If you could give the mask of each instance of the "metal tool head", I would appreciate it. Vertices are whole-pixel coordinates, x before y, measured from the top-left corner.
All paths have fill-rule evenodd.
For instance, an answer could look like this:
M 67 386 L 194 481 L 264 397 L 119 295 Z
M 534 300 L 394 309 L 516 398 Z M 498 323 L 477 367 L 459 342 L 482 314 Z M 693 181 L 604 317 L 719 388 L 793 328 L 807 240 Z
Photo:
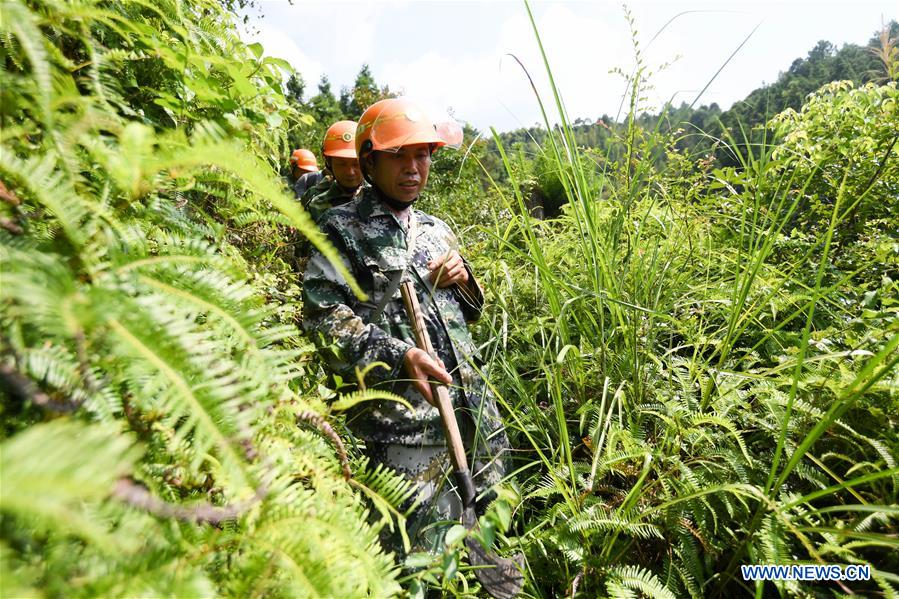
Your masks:
M 503 558 L 493 553 L 488 553 L 477 539 L 469 537 L 464 540 L 469 553 L 469 563 L 475 567 L 475 575 L 488 593 L 496 599 L 513 599 L 521 592 L 524 581 L 523 571 L 524 563 L 524 558 L 521 553 L 517 553 L 511 558 Z M 467 508 L 463 516 L 463 524 L 470 530 L 476 526 L 476 517 L 473 508 Z

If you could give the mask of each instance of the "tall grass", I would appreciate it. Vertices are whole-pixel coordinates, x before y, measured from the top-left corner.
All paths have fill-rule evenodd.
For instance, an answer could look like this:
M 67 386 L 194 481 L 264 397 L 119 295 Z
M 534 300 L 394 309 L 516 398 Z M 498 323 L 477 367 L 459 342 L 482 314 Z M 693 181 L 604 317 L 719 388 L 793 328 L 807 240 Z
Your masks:
M 834 272 L 834 233 L 846 223 L 846 187 L 841 185 L 823 232 L 800 252 L 784 255 L 782 250 L 804 191 L 819 172 L 801 175 L 773 155 L 777 141 L 722 140 L 739 157 L 740 169 L 712 170 L 709 161 L 677 152 L 672 135 L 635 127 L 644 75 L 641 55 L 627 83 L 628 126 L 617 147 L 596 163 L 578 147 L 534 19 L 527 7 L 550 84 L 556 127 L 538 91 L 534 90 L 549 133 L 549 161 L 558 169 L 568 201 L 561 218 L 543 222 L 531 218 L 513 162 L 494 134 L 511 181 L 511 191 L 495 188 L 511 221 L 496 220 L 486 248 L 489 289 L 496 306 L 489 335 L 495 340 L 490 365 L 514 444 L 520 451 L 522 498 L 517 508 L 523 529 L 519 541 L 528 555 L 529 591 L 536 596 L 570 594 L 632 596 L 633 591 L 656 597 L 801 592 L 797 582 L 747 584 L 738 576 L 740 563 L 872 563 L 875 579 L 854 590 L 896 592 L 896 508 L 899 473 L 888 437 L 855 430 L 865 411 L 849 412 L 860 399 L 896 397 L 899 333 L 887 329 L 848 350 L 832 351 L 819 341 L 822 332 L 844 331 L 852 315 L 852 273 Z M 650 158 L 661 152 L 667 156 L 661 168 Z

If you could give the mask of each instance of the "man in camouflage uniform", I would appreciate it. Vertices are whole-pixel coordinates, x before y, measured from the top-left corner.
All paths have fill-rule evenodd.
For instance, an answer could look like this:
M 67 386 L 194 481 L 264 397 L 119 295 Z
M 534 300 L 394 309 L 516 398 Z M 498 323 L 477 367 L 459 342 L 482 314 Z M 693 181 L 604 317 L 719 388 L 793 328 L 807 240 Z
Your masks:
M 404 99 L 385 99 L 373 105 L 363 114 L 356 132 L 356 147 L 365 176 L 371 184 L 353 201 L 325 212 L 318 223 L 369 298 L 361 302 L 334 268 L 317 250 L 311 257 L 304 278 L 304 328 L 333 345 L 323 351 L 330 368 L 345 380 L 355 380 L 357 372 L 378 361 L 387 366 L 369 369 L 364 384 L 393 391 L 404 397 L 414 408 L 414 413 L 395 401 L 364 402 L 348 415 L 347 426 L 362 439 L 373 462 L 387 464 L 419 485 L 418 506 L 406 525 L 417 548 L 438 548 L 445 528 L 426 526 L 438 520 L 459 520 L 462 504 L 447 473 L 451 470 L 438 410 L 433 406 L 428 378 L 448 384 L 478 491 L 482 499 L 505 474 L 502 458 L 509 446 L 493 399 L 477 370 L 483 367 L 466 323 L 480 317 L 484 296 L 467 262 L 459 255 L 456 237 L 444 222 L 411 207 L 426 184 L 432 152 L 446 143 L 416 107 Z M 398 287 L 400 280 L 413 282 L 438 361 L 416 347 Z M 393 549 L 400 551 L 396 537 L 388 540 Z
M 330 126 L 326 132 L 322 144 L 322 153 L 325 162 L 324 177 L 302 194 L 300 202 L 315 222 L 329 208 L 347 203 L 357 195 L 365 184 L 360 169 L 355 147 L 355 135 L 356 123 L 352 121 L 338 121 Z M 302 272 L 305 259 L 311 253 L 311 245 L 307 239 L 298 239 L 295 247 L 296 269 Z
M 328 191 L 335 181 L 333 177 L 326 173 L 325 175 L 313 185 L 307 188 L 303 194 L 299 198 L 303 206 L 306 207 L 314 197 Z
M 341 205 L 353 199 L 360 190 L 364 183 L 355 148 L 355 135 L 356 123 L 352 121 L 338 121 L 329 127 L 325 134 L 322 144 L 322 152 L 325 162 L 325 172 L 329 175 L 308 189 L 301 197 L 301 203 L 316 221 L 329 208 Z

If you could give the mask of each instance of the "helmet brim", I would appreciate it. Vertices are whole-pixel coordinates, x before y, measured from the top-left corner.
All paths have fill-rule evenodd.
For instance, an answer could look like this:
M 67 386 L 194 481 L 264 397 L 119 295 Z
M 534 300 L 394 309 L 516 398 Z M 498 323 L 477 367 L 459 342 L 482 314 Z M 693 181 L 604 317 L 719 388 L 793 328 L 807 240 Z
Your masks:
M 436 132 L 423 132 L 419 131 L 408 135 L 396 137 L 388 139 L 375 139 L 372 135 L 372 150 L 390 152 L 397 152 L 403 147 L 412 145 L 423 144 L 433 145 L 439 148 L 447 144 Z
M 329 157 L 352 158 L 357 158 L 355 150 L 347 148 L 348 149 L 340 149 L 328 151 L 323 154 Z

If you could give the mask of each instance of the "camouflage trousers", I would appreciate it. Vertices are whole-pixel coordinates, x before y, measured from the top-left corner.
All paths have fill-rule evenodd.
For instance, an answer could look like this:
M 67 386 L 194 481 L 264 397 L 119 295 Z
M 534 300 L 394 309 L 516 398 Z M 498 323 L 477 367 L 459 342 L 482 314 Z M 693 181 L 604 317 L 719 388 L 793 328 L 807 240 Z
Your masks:
M 442 550 L 446 531 L 461 520 L 463 505 L 456 485 L 447 445 L 384 443 L 367 441 L 365 453 L 371 458 L 373 464 L 381 463 L 401 474 L 417 486 L 417 491 L 401 509 L 407 510 L 414 504 L 418 504 L 405 522 L 413 552 L 426 551 L 436 553 Z M 456 408 L 455 413 L 477 492 L 477 509 L 479 514 L 495 495 L 491 489 L 505 478 L 510 448 L 505 432 L 499 422 L 489 418 L 491 426 L 483 426 L 484 421 L 464 408 Z M 395 552 L 401 560 L 405 553 L 400 534 L 383 529 L 381 539 L 382 544 L 386 550 Z

